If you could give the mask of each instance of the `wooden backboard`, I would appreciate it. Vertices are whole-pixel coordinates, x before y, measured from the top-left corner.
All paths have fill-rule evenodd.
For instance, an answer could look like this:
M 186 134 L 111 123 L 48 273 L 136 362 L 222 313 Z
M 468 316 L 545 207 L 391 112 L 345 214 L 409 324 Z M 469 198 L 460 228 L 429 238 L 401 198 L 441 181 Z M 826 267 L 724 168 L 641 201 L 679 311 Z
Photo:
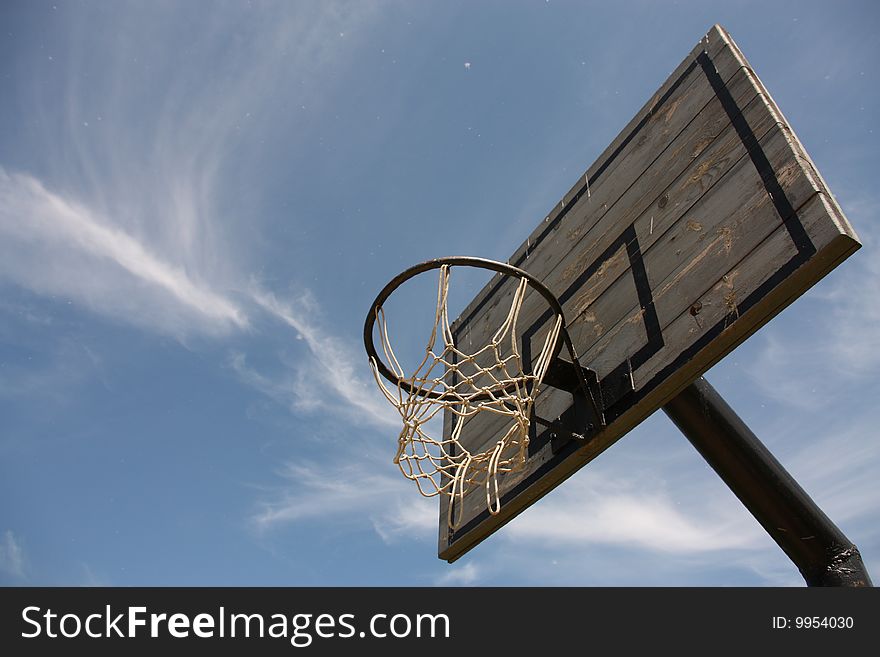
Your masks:
M 584 441 L 552 437 L 549 430 L 532 422 L 528 460 L 524 468 L 501 479 L 502 505 L 499 515 L 489 514 L 482 489 L 466 496 L 454 513 L 463 520 L 454 532 L 447 525 L 449 498 L 441 498 L 439 557 L 453 562 L 591 460 L 678 393 L 861 246 L 858 239 L 794 133 L 734 42 L 723 28 L 715 25 L 508 261 L 539 278 L 561 300 L 581 364 L 596 371 L 606 391 L 606 428 Z M 515 282 L 496 275 L 452 325 L 457 344 L 482 344 L 494 333 L 509 308 Z M 523 354 L 537 354 L 550 318 L 546 305 L 535 292 L 526 297 L 519 322 Z M 547 418 L 573 418 L 573 395 L 546 385 L 536 400 L 535 414 Z M 495 415 L 477 415 L 462 432 L 469 450 L 495 441 L 502 428 Z

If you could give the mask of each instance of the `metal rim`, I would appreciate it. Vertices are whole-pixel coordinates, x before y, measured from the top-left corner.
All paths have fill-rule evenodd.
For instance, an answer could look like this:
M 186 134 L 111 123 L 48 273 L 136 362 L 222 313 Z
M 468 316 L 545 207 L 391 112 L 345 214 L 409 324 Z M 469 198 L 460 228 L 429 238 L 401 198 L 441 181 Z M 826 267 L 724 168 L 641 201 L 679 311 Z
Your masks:
M 561 334 L 554 349 L 551 360 L 556 360 L 564 342 L 571 347 L 562 306 L 554 294 L 539 280 L 527 272 L 510 264 L 483 258 L 467 256 L 447 256 L 426 261 L 406 269 L 391 280 L 379 293 L 371 305 L 364 326 L 364 344 L 369 359 L 375 361 L 378 372 L 391 383 L 399 386 L 411 394 L 437 398 L 442 394 L 435 391 L 420 391 L 407 382 L 400 380 L 382 360 L 377 352 L 373 339 L 373 330 L 376 322 L 377 312 L 394 291 L 406 281 L 430 270 L 439 269 L 444 265 L 473 267 L 490 270 L 508 276 L 526 279 L 529 285 L 542 295 L 555 315 L 562 318 L 562 327 Z

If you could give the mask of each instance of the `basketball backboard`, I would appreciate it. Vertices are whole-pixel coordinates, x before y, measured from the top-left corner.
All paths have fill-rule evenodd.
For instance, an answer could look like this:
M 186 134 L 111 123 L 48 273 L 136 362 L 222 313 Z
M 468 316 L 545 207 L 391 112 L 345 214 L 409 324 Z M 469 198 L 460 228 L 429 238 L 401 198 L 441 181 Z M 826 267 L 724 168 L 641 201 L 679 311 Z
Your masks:
M 502 477 L 500 513 L 488 513 L 485 496 L 479 489 L 461 499 L 441 497 L 439 557 L 454 561 L 581 468 L 678 393 L 810 287 L 859 247 L 858 239 L 786 120 L 725 30 L 715 25 L 508 261 L 540 280 L 561 302 L 581 365 L 596 372 L 601 382 L 606 427 L 579 441 L 532 422 L 525 467 Z M 514 278 L 495 276 L 451 326 L 457 344 L 484 344 L 504 320 L 517 285 Z M 538 293 L 527 293 L 519 317 L 523 356 L 538 355 L 552 315 Z M 576 424 L 579 412 L 570 393 L 545 385 L 535 401 L 534 414 Z M 503 428 L 490 413 L 475 417 L 461 434 L 469 449 L 494 442 Z M 450 503 L 461 520 L 453 531 L 448 524 Z M 446 418 L 445 433 L 451 431 L 452 419 Z

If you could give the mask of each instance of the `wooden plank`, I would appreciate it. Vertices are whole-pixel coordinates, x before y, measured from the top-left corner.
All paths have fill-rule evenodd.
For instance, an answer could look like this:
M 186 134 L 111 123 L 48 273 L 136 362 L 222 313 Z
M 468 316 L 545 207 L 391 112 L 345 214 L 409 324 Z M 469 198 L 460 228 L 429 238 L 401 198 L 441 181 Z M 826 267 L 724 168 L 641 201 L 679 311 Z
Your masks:
M 732 170 L 718 182 L 715 193 L 705 195 L 644 254 L 645 266 L 653 282 L 655 307 L 661 328 L 666 326 L 670 318 L 689 308 L 706 288 L 726 272 L 730 260 L 735 261 L 753 249 L 782 222 L 751 161 L 743 157 Z M 611 328 L 598 340 L 593 340 L 582 358 L 604 376 L 636 350 L 646 340 L 638 300 L 618 293 L 615 284 L 590 309 Z M 761 143 L 776 171 L 786 178 L 784 187 L 788 198 L 797 208 L 818 191 L 793 158 L 785 131 L 775 126 Z M 572 335 L 585 336 L 580 342 L 585 345 L 595 332 L 594 325 L 583 316 L 574 319 Z M 774 270 L 764 269 L 765 275 L 771 275 Z
M 670 347 L 659 352 L 634 375 L 640 388 L 652 383 L 654 378 L 673 362 L 666 350 L 678 356 L 681 349 L 677 346 L 696 343 L 721 321 L 725 331 L 731 330 L 742 314 L 741 305 L 766 282 L 766 275 L 762 275 L 760 264 L 764 263 L 764 270 L 780 271 L 799 254 L 788 228 L 784 225 L 778 227 L 749 254 L 734 266 L 698 298 L 700 312 L 694 315 L 680 304 L 670 303 L 668 311 L 671 317 L 677 309 L 679 314 L 665 322 L 664 335 Z M 820 252 L 839 241 L 840 246 L 831 250 L 831 259 L 841 252 L 848 254 L 859 245 L 829 219 L 832 211 L 828 197 L 823 194 L 815 194 L 799 212 L 799 217 L 810 239 Z M 722 244 L 716 254 L 720 259 L 727 255 L 726 246 Z M 699 266 L 693 270 L 698 275 Z M 673 296 L 664 293 L 664 297 Z

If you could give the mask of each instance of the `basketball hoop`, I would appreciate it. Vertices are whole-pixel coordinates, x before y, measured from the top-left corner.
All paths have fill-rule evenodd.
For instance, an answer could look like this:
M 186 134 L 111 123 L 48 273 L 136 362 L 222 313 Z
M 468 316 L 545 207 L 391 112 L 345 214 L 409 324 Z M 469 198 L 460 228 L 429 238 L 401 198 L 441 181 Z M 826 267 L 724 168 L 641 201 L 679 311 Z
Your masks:
M 550 427 L 551 422 L 533 417 L 534 402 L 549 370 L 567 364 L 558 357 L 564 342 L 577 375 L 572 380 L 591 403 L 597 427 L 605 424 L 593 388 L 588 384 L 565 327 L 564 313 L 558 300 L 537 278 L 509 264 L 479 258 L 459 256 L 434 259 L 411 267 L 393 279 L 377 296 L 367 317 L 364 330 L 365 345 L 374 376 L 384 396 L 399 412 L 403 423 L 394 460 L 405 477 L 416 482 L 419 492 L 426 497 L 445 495 L 461 502 L 470 491 L 484 487 L 487 511 L 496 516 L 501 510 L 499 475 L 519 470 L 526 461 L 530 426 L 533 418 Z M 519 280 L 508 311 L 489 341 L 468 353 L 455 343 L 447 308 L 451 269 L 460 266 L 488 269 Z M 407 280 L 434 269 L 439 270 L 437 301 L 433 327 L 421 362 L 410 374 L 404 371 L 391 346 L 383 305 L 392 293 Z M 523 362 L 517 323 L 528 286 L 542 294 L 553 314 L 542 346 L 533 362 Z M 460 439 L 471 421 L 485 412 L 502 418 L 506 424 L 498 440 L 478 449 L 467 449 Z M 451 429 L 439 437 L 428 425 L 442 411 L 450 413 Z M 384 361 L 377 352 L 372 335 L 377 326 Z M 454 505 L 450 503 L 447 524 L 455 530 Z M 388 387 L 382 377 L 394 386 Z

